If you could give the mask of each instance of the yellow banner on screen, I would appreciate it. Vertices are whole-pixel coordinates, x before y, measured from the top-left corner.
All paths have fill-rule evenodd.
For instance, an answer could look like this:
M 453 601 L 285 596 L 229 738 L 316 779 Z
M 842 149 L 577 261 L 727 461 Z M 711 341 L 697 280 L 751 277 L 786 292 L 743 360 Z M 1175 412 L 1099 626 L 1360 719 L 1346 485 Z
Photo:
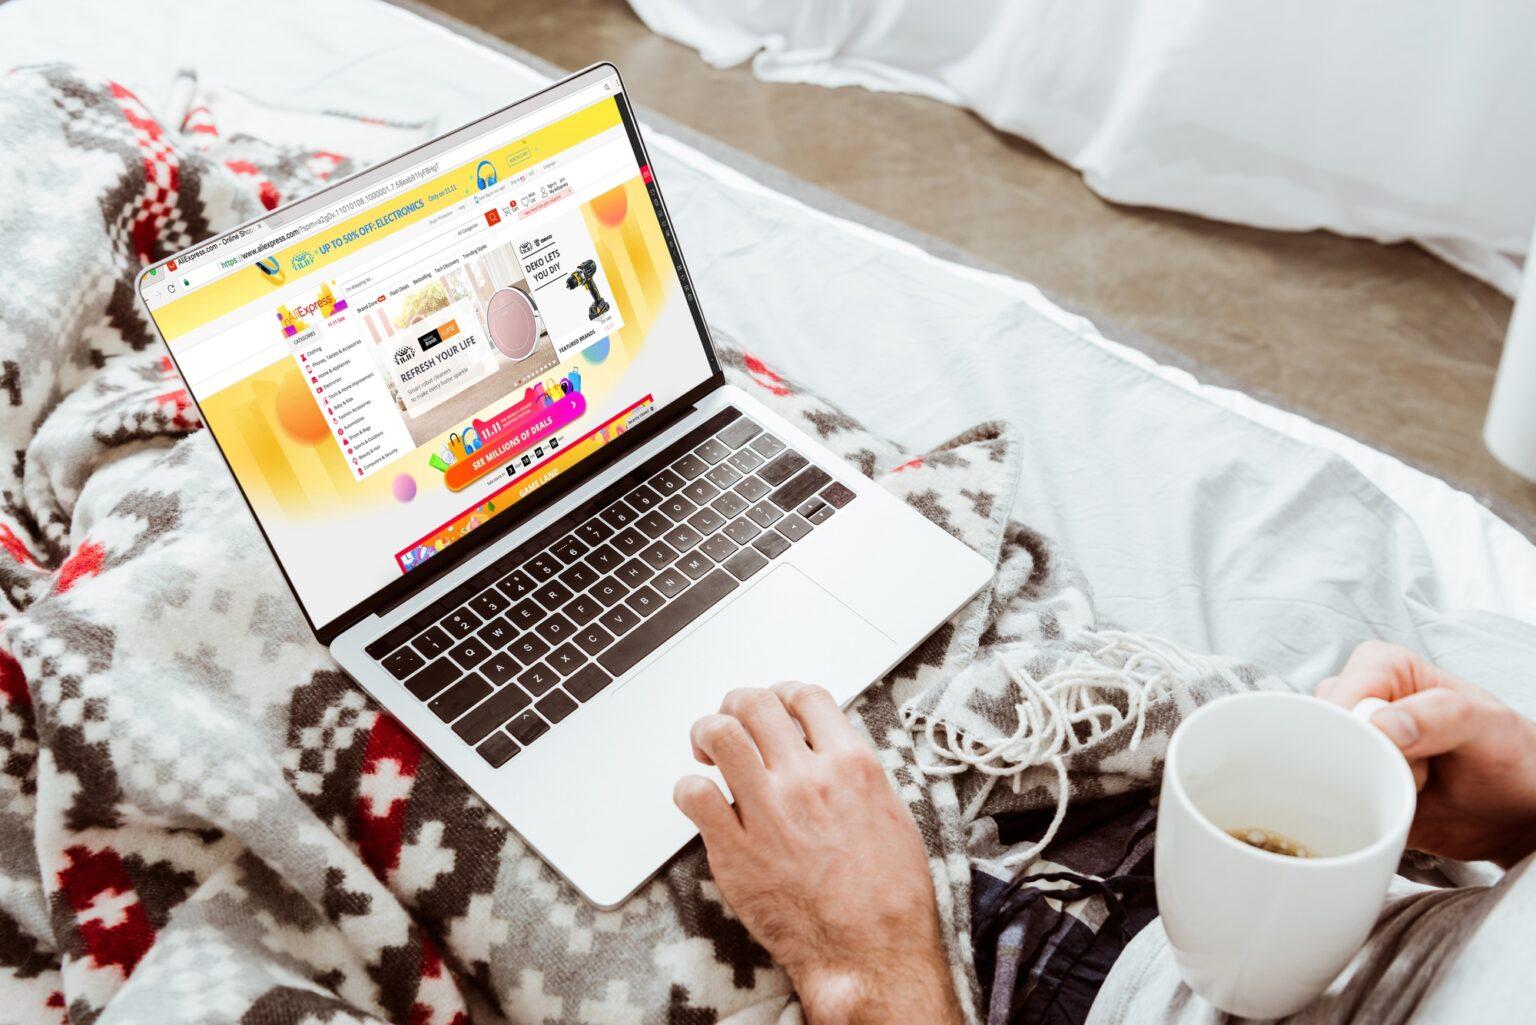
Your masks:
M 361 250 L 370 243 L 421 221 L 474 194 L 483 175 L 480 165 L 488 160 L 503 171 L 532 159 L 542 160 L 621 123 L 617 102 L 609 98 L 450 169 L 409 190 L 384 199 L 355 216 L 330 224 L 265 257 L 279 271 L 274 277 L 251 263 L 155 311 L 155 319 L 168 342 L 252 302 L 265 298 L 279 285 L 290 283 Z

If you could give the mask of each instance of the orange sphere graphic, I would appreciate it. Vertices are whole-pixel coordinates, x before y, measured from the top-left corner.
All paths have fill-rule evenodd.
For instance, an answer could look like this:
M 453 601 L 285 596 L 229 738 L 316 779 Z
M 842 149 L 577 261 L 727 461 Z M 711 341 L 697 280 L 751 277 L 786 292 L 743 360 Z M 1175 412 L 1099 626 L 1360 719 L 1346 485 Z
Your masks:
M 599 222 L 608 227 L 616 227 L 623 222 L 627 213 L 627 194 L 621 185 L 597 197 L 591 201 L 592 210 Z
M 293 439 L 304 444 L 315 445 L 325 439 L 329 435 L 324 416 L 299 373 L 284 374 L 278 387 L 275 399 L 275 410 L 279 425 Z

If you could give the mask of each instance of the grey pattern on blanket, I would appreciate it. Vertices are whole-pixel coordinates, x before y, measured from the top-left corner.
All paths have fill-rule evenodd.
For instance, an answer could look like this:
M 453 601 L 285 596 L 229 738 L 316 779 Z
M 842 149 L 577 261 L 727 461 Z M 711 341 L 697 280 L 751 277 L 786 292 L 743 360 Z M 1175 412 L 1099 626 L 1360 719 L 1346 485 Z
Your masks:
M 64 68 L 16 72 L 0 82 L 0 121 L 8 155 L 0 166 L 0 250 L 8 255 L 7 298 L 0 307 L 0 365 L 7 458 L 0 489 L 0 574 L 5 620 L 0 656 L 0 1005 L 7 1020 L 93 1022 L 668 1022 L 797 1020 L 789 983 L 723 905 L 696 844 L 622 909 L 601 912 L 584 903 L 480 802 L 342 675 L 312 637 L 130 288 L 137 268 L 318 184 L 334 166 L 307 153 L 163 125 L 126 89 Z M 1060 869 L 1096 879 L 1146 845 L 1146 808 L 1104 818 L 1094 849 L 1121 849 L 1114 858 L 1082 858 L 1081 802 L 1042 853 L 1030 850 L 1057 803 L 1056 769 L 1008 759 L 1019 721 L 1018 666 L 1036 676 L 1103 655 L 1087 584 L 1048 540 L 1007 518 L 1027 445 L 1001 424 L 983 424 L 923 454 L 886 442 L 744 352 L 725 347 L 730 375 L 998 567 L 995 582 L 851 709 L 918 821 L 931 856 L 955 979 L 970 1019 L 1008 1020 L 1040 980 L 1071 977 L 1070 969 L 998 955 L 1000 934 L 1019 949 L 1021 880 Z M 1076 802 L 1150 787 L 1170 728 L 1199 699 L 1260 680 L 1250 669 L 1211 669 L 1150 693 L 1140 714 L 1062 761 Z M 1113 916 L 1102 893 L 1079 879 L 1053 898 L 1049 879 L 1031 882 L 1038 900 L 1091 932 Z M 1002 750 L 992 766 L 947 773 L 929 727 Z M 979 909 L 992 950 L 974 951 L 972 905 Z M 999 999 L 991 966 L 1008 965 Z M 988 900 L 974 902 L 973 878 L 986 883 Z

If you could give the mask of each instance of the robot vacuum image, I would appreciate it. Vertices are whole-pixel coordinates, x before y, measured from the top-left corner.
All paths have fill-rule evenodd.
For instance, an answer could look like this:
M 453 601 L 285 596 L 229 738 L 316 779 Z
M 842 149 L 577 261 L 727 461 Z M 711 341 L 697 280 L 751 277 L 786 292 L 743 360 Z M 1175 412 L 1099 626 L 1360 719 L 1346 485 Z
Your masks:
M 531 355 L 537 346 L 540 330 L 536 310 L 529 296 L 522 290 L 514 286 L 506 286 L 493 293 L 486 307 L 486 322 L 491 342 L 499 352 L 514 361 L 521 361 Z

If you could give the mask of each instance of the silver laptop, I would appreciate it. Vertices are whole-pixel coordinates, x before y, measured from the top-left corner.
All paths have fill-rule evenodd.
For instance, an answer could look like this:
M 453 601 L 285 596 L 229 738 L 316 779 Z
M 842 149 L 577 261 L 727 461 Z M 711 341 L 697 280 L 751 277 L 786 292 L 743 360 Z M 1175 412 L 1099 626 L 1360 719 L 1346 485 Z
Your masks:
M 987 563 L 742 390 L 726 384 L 619 72 L 600 63 L 441 138 L 146 269 L 138 289 L 310 624 L 343 668 L 594 904 L 618 905 L 695 835 L 670 798 L 677 778 L 703 769 L 690 759 L 689 727 L 734 688 L 794 679 L 821 682 L 845 705 L 885 673 L 990 579 Z

